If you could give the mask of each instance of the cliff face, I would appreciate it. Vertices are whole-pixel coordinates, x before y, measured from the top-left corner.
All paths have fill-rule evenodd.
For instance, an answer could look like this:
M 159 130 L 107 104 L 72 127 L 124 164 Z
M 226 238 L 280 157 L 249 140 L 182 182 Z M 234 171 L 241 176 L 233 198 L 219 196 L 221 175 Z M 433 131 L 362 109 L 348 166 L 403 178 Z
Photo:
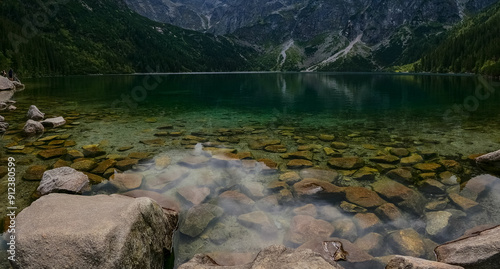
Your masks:
M 415 50 L 421 51 L 427 42 L 420 39 L 438 35 L 459 21 L 467 14 L 473 13 L 488 6 L 498 0 L 434 0 L 342 0 L 338 1 L 324 0 L 276 0 L 272 1 L 262 0 L 125 0 L 130 8 L 151 19 L 172 24 L 189 29 L 223 35 L 231 34 L 242 40 L 258 46 L 264 51 L 263 58 L 276 57 L 275 69 L 282 69 L 286 66 L 296 69 L 315 69 L 345 67 L 345 63 L 339 65 L 339 60 L 345 61 L 354 60 L 354 66 L 361 59 L 367 60 L 373 70 L 394 64 L 399 64 L 414 60 L 411 56 Z

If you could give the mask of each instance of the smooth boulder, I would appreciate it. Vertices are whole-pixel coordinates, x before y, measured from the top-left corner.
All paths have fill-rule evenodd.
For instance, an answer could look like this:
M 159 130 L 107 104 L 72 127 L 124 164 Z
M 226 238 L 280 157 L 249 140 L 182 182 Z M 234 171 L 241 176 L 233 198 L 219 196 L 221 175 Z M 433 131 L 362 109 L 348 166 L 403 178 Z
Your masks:
M 500 263 L 500 226 L 496 226 L 496 227 L 475 233 L 470 236 L 449 242 L 439 246 L 435 250 L 437 257 L 437 261 L 455 265 L 463 266 L 465 268 L 483 269 L 492 268 L 497 268 Z
M 481 168 L 486 171 L 498 174 L 500 173 L 500 150 L 498 150 L 493 152 L 482 155 L 476 158 L 476 164 Z
M 62 116 L 58 117 L 46 119 L 41 122 L 43 126 L 48 127 L 54 128 L 57 127 L 61 126 L 65 124 L 66 124 L 66 120 L 62 117 L 60 117 Z
M 388 269 L 402 269 L 400 268 L 409 269 L 464 269 L 460 266 L 451 265 L 434 261 L 424 260 L 426 259 L 417 258 L 409 256 L 405 256 L 395 255 L 389 262 L 385 268 Z
M 172 237 L 172 231 L 168 227 L 169 220 L 159 205 L 149 198 L 132 198 L 120 195 L 110 195 L 83 196 L 64 194 L 50 194 L 39 199 L 17 216 L 16 239 L 16 260 L 13 264 L 14 268 L 85 268 L 89 269 L 98 268 L 102 269 L 109 268 L 164 268 L 165 253 L 171 250 L 171 246 L 167 244 L 167 237 Z

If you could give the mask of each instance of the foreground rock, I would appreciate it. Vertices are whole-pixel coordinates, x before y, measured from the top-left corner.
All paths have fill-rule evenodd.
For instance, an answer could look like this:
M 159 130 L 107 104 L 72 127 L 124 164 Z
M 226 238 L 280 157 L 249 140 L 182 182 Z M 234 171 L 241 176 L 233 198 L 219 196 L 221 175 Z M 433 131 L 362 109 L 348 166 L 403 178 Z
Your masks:
M 496 227 L 473 234 L 470 236 L 446 243 L 437 247 L 435 250 L 437 257 L 437 261 L 462 266 L 465 268 L 483 269 L 492 268 L 497 268 L 500 263 L 500 226 L 496 226 Z
M 44 195 L 55 192 L 61 192 L 80 193 L 89 188 L 89 180 L 87 176 L 81 172 L 69 167 L 62 167 L 43 172 L 43 176 L 37 191 L 40 195 Z
M 215 268 L 238 269 L 262 268 L 285 269 L 302 269 L 306 268 L 313 269 L 342 269 L 343 267 L 337 264 L 333 265 L 329 264 L 320 254 L 316 253 L 309 249 L 305 249 L 295 250 L 287 248 L 282 245 L 273 245 L 266 248 L 259 253 L 253 262 L 244 264 L 222 267 L 212 259 L 206 255 L 198 254 L 187 263 L 180 266 L 179 269 L 198 269 Z
M 497 150 L 497 151 L 486 154 L 480 156 L 475 159 L 478 166 L 487 171 L 492 172 L 498 174 L 500 173 L 500 150 Z
M 444 263 L 432 261 L 408 256 L 395 255 L 389 262 L 386 267 L 386 269 L 402 269 L 400 268 L 409 269 L 462 269 L 464 267 L 451 265 Z
M 165 250 L 171 251 L 170 241 L 173 231 L 167 228 L 170 221 L 158 204 L 148 198 L 131 198 L 120 195 L 79 196 L 64 194 L 50 194 L 39 199 L 17 216 L 17 242 L 16 246 L 17 252 L 14 268 L 158 268 L 163 268 Z

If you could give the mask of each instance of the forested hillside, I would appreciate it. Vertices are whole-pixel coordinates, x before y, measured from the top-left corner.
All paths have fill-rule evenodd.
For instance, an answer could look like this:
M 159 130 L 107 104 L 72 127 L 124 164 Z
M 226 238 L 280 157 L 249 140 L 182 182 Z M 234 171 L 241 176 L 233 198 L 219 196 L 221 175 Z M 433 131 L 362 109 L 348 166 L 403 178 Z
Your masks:
M 154 22 L 133 12 L 120 0 L 80 0 L 74 1 L 64 0 L 54 1 L 18 0 L 6 1 L 0 0 L 0 69 L 14 68 L 20 76 L 121 73 L 157 71 L 168 72 L 195 71 L 230 71 L 251 69 L 247 59 L 252 57 L 254 50 L 237 44 L 229 38 L 186 30 L 170 25 Z M 47 3 L 58 3 L 47 6 Z
M 448 37 L 435 48 L 426 53 L 419 62 L 414 65 L 416 72 L 429 72 L 478 73 L 491 76 L 500 76 L 500 3 L 497 3 L 480 14 L 469 19 L 458 25 L 450 32 Z

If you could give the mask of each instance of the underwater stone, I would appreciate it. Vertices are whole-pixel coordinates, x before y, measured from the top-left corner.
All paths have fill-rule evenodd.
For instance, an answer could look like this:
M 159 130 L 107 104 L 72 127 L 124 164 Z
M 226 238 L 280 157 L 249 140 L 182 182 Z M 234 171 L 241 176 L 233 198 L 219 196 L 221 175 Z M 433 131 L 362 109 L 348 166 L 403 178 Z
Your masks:
M 209 204 L 200 204 L 202 205 L 197 205 L 191 208 L 187 211 L 186 216 L 183 222 L 180 226 L 180 232 L 191 237 L 195 237 L 201 234 L 211 222 L 215 219 L 219 217 L 224 213 L 223 209 L 215 205 Z
M 328 182 L 312 178 L 306 178 L 294 184 L 293 188 L 298 197 L 305 196 L 311 196 L 323 194 L 328 195 L 328 197 L 333 198 L 329 195 L 334 195 L 343 196 L 344 192 L 344 188 L 342 188 Z
M 333 182 L 337 180 L 340 176 L 338 172 L 334 170 L 329 169 L 313 168 L 308 168 L 301 170 L 299 173 L 301 178 L 313 178 L 326 181 L 329 182 Z
M 43 150 L 38 153 L 38 156 L 44 159 L 49 159 L 62 156 L 68 153 L 67 149 L 63 148 L 54 148 L 56 149 L 51 149 Z
M 342 219 L 340 219 L 335 221 L 332 223 L 335 228 L 333 235 L 342 238 L 344 238 L 350 241 L 355 241 L 358 236 L 357 228 L 353 220 L 346 218 Z
M 53 169 L 44 172 L 43 176 L 37 191 L 42 196 L 50 193 L 57 192 L 63 192 L 80 193 L 88 189 L 89 185 L 88 177 L 81 172 L 79 172 L 72 168 L 68 167 L 62 167 L 60 168 Z
M 392 148 L 388 151 L 392 154 L 398 157 L 405 157 L 409 155 L 411 153 L 405 148 Z
M 320 237 L 327 238 L 334 232 L 335 228 L 329 223 L 323 220 L 316 219 L 313 217 L 305 215 L 297 215 L 292 218 L 289 229 L 285 235 L 284 241 L 291 245 L 296 246 L 300 245 L 315 237 Z
M 441 240 L 446 235 L 448 226 L 449 226 L 449 222 L 452 216 L 452 214 L 448 212 L 444 211 L 432 211 L 434 212 L 429 212 L 425 214 L 426 220 L 426 227 L 425 229 L 427 234 L 436 239 Z
M 32 181 L 38 181 L 42 179 L 44 173 L 48 168 L 48 166 L 42 165 L 33 165 L 28 168 L 23 176 L 24 181 L 25 180 Z
M 352 177 L 357 180 L 375 180 L 375 177 L 379 174 L 378 170 L 370 167 L 365 166 L 365 167 L 362 168 L 358 170 L 354 173 Z
M 379 156 L 371 157 L 369 160 L 373 162 L 379 163 L 394 164 L 399 162 L 399 158 L 395 156 L 391 155 L 383 155 Z
M 353 218 L 353 222 L 355 223 L 358 228 L 358 229 L 364 233 L 373 231 L 381 227 L 382 223 L 380 219 L 373 213 L 357 213 Z
M 357 206 L 359 205 L 354 204 L 344 201 L 342 201 L 339 206 L 343 211 L 350 213 L 363 213 L 367 211 L 367 209 L 363 207 Z
M 278 230 L 272 219 L 265 213 L 262 211 L 255 211 L 249 213 L 238 216 L 238 221 L 243 225 L 249 228 L 254 229 L 261 233 L 264 236 L 275 236 Z
M 307 205 L 293 209 L 293 213 L 296 215 L 307 215 L 311 216 L 315 218 L 317 217 L 317 209 L 315 205 L 311 204 L 307 204 Z
M 298 151 L 294 152 L 285 154 L 282 154 L 281 157 L 285 159 L 302 159 L 311 161 L 313 158 L 313 153 L 309 151 Z
M 194 186 L 185 186 L 187 187 L 178 188 L 177 193 L 187 201 L 194 205 L 196 205 L 200 204 L 209 196 L 211 192 L 209 188 L 205 187 L 198 188 Z
M 424 242 L 418 233 L 414 229 L 408 228 L 410 229 L 399 230 L 391 232 L 386 238 L 388 241 L 388 245 L 392 247 L 396 253 L 401 253 L 408 256 L 418 257 L 422 257 L 426 254 Z
M 350 170 L 357 169 L 363 167 L 364 163 L 364 160 L 358 157 L 342 157 L 340 158 L 332 158 L 328 161 L 328 165 L 332 167 L 332 168 L 345 169 Z
M 128 170 L 133 169 L 134 165 L 138 164 L 139 160 L 137 159 L 123 159 L 125 160 L 121 160 L 115 163 L 115 167 L 123 171 L 124 171 Z
M 436 180 L 432 179 L 426 179 L 419 184 L 421 184 L 419 188 L 423 193 L 436 194 L 444 194 L 446 190 L 446 189 L 445 185 Z
M 31 105 L 27 113 L 27 115 L 26 117 L 31 120 L 38 121 L 44 119 L 45 114 L 40 111 L 35 105 Z
M 479 206 L 479 203 L 459 195 L 459 194 L 454 193 L 450 193 L 449 196 L 452 202 L 464 211 L 466 211 L 474 209 Z
M 366 208 L 377 207 L 387 202 L 375 192 L 363 187 L 345 187 L 346 200 L 350 202 Z
M 413 167 L 424 172 L 436 172 L 437 170 L 442 168 L 443 167 L 439 164 L 435 163 L 420 163 L 413 166 Z
M 401 168 L 397 168 L 392 170 L 391 170 L 386 174 L 387 176 L 388 177 L 394 180 L 398 180 L 400 181 L 407 182 L 411 181 L 412 177 L 412 174 L 410 170 L 409 169 Z
M 332 142 L 331 145 L 333 148 L 338 149 L 345 149 L 349 147 L 348 144 L 340 142 Z
M 475 159 L 477 165 L 481 168 L 485 170 L 496 174 L 500 173 L 500 150 L 497 150 L 497 151 L 485 154 L 480 156 Z
M 106 170 L 114 166 L 117 162 L 116 160 L 112 159 L 106 159 L 98 164 L 97 167 L 92 170 L 92 173 L 100 174 L 104 174 Z
M 97 165 L 94 160 L 86 159 L 84 160 L 76 160 L 70 167 L 79 171 L 83 171 L 87 172 L 95 168 Z
M 117 187 L 120 190 L 129 190 L 138 188 L 142 184 L 143 176 L 142 174 L 134 173 L 116 173 L 110 177 L 110 183 Z
M 356 246 L 356 245 L 345 239 L 336 237 L 329 237 L 325 238 L 313 238 L 309 240 L 301 246 L 297 248 L 298 250 L 305 249 L 310 249 L 316 252 L 321 254 L 323 258 L 331 263 L 336 259 L 341 260 L 346 260 L 347 264 L 350 268 L 380 268 L 380 265 L 376 263 L 373 257 L 366 252 Z M 339 248 L 341 253 L 338 252 L 332 243 L 340 244 Z
M 322 134 L 320 134 L 319 137 L 320 140 L 323 141 L 327 142 L 332 141 L 336 138 L 335 137 L 334 135 Z
M 103 155 L 107 154 L 106 153 L 104 150 L 100 149 L 98 145 L 96 144 L 92 144 L 94 145 L 87 145 L 82 147 L 83 149 L 83 153 L 85 157 L 91 157 L 89 158 L 97 157 Z
M 403 158 L 400 161 L 401 164 L 407 166 L 411 166 L 416 164 L 419 163 L 423 162 L 423 157 L 417 154 L 412 154 L 411 156 Z
M 157 192 L 138 189 L 137 190 L 133 190 L 120 194 L 127 196 L 136 198 L 141 197 L 147 197 L 152 199 L 156 202 L 165 210 L 171 213 L 172 212 L 179 212 L 180 210 L 180 206 L 178 202 L 170 198 L 168 198 L 161 194 Z
M 287 167 L 290 169 L 300 169 L 304 168 L 313 167 L 314 165 L 311 161 L 302 159 L 292 159 L 294 160 L 290 160 L 287 164 Z
M 383 240 L 383 236 L 378 233 L 377 233 L 372 232 L 367 234 L 362 237 L 356 239 L 354 242 L 355 245 L 362 250 L 367 252 L 370 254 L 375 255 L 383 253 L 384 249 L 383 248 L 384 241 Z
M 375 213 L 383 220 L 390 223 L 390 225 L 402 228 L 403 226 L 404 228 L 407 223 L 398 207 L 395 205 L 391 203 L 386 203 L 376 208 Z

